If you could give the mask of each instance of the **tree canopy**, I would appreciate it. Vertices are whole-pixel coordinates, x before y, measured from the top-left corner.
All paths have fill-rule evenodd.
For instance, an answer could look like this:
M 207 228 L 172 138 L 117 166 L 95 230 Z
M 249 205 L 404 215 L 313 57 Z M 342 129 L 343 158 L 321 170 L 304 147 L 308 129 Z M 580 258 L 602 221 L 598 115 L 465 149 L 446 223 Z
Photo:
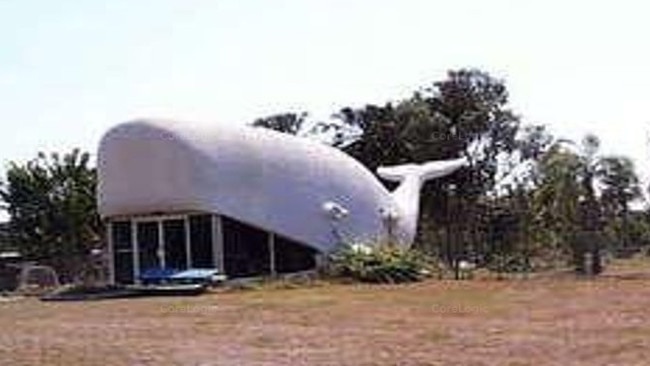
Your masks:
M 254 127 L 261 127 L 270 129 L 289 134 L 296 135 L 304 131 L 307 114 L 306 112 L 299 113 L 287 112 L 256 119 L 251 125 Z
M 62 155 L 55 153 L 48 155 L 41 153 L 34 159 L 24 164 L 11 163 L 8 168 L 6 182 L 0 186 L 0 200 L 10 216 L 9 229 L 9 239 L 26 258 L 40 261 L 53 265 L 64 277 L 71 276 L 79 271 L 92 247 L 99 245 L 101 224 L 96 210 L 96 170 L 90 167 L 90 155 L 77 149 Z

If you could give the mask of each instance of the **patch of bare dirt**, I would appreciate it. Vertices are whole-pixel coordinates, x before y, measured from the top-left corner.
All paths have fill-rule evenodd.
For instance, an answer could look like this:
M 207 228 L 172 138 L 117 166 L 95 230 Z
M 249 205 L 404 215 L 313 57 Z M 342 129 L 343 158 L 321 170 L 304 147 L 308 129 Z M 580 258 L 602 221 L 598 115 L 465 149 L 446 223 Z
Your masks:
M 213 294 L 188 298 L 149 298 L 66 303 L 44 303 L 32 298 L 0 304 L 0 359 L 3 365 L 390 365 L 643 365 L 650 358 L 650 281 L 644 277 L 619 279 L 611 276 L 593 280 L 558 279 L 533 279 L 525 281 L 434 281 L 404 286 L 329 285 L 299 289 L 275 289 Z

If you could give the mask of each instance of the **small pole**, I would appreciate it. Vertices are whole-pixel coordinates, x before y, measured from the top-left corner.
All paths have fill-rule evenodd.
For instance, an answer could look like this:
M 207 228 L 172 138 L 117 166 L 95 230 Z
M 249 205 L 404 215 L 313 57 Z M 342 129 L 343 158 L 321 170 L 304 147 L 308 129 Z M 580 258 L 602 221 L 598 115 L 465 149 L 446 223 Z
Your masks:
M 270 272 L 271 276 L 275 277 L 277 273 L 276 268 L 276 263 L 275 242 L 275 234 L 271 232 L 269 232 L 268 239 L 268 245 L 270 264 Z

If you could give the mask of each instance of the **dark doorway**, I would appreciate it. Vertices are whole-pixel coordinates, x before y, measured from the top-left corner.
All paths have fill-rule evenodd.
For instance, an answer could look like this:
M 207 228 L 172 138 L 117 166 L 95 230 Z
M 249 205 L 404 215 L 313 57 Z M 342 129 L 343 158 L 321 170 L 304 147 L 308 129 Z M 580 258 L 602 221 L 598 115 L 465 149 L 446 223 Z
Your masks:
M 162 221 L 164 243 L 165 259 L 165 267 L 175 269 L 187 269 L 187 250 L 185 219 L 171 219 Z
M 267 232 L 226 217 L 222 217 L 223 241 L 225 272 L 230 277 L 240 277 L 266 275 L 270 273 L 270 257 L 268 244 L 269 236 Z
M 191 252 L 191 266 L 194 268 L 212 268 L 216 267 L 214 260 L 212 232 L 212 215 L 193 215 L 189 217 Z
M 318 252 L 311 248 L 297 242 L 275 235 L 275 251 L 276 271 L 279 273 L 289 273 L 314 269 L 316 265 L 315 258 Z
M 133 252 L 132 243 L 131 221 L 116 221 L 111 223 L 111 233 L 113 245 L 113 258 L 114 278 L 116 283 L 130 284 L 134 282 Z
M 142 222 L 137 222 L 137 241 L 139 252 L 139 263 L 140 273 L 150 269 L 163 267 L 159 255 L 159 232 L 158 221 L 144 221 Z

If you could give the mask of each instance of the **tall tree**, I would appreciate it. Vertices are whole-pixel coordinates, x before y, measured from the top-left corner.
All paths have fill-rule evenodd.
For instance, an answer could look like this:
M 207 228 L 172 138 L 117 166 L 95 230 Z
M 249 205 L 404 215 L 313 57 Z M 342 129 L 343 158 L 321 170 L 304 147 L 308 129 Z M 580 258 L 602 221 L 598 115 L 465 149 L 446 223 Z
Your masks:
M 542 229 L 556 239 L 557 248 L 565 252 L 570 251 L 577 273 L 587 273 L 585 254 L 591 253 L 591 274 L 598 274 L 602 271 L 601 256 L 601 246 L 604 220 L 603 212 L 607 213 L 610 227 L 620 221 L 622 229 L 620 237 L 625 248 L 628 238 L 627 228 L 629 203 L 640 196 L 640 189 L 631 159 L 620 157 L 599 157 L 598 152 L 600 143 L 595 135 L 587 135 L 583 140 L 578 150 L 572 142 L 559 141 L 540 160 L 541 181 L 535 192 L 535 209 Z
M 641 189 L 638 177 L 635 171 L 633 162 L 628 157 L 614 156 L 609 156 L 601 159 L 598 172 L 602 186 L 602 198 L 603 204 L 611 217 L 621 220 L 622 232 L 620 237 L 623 248 L 628 248 L 629 244 L 628 226 L 629 218 L 629 205 L 631 201 L 641 197 Z
M 329 126 L 338 129 L 339 133 L 336 144 L 373 170 L 380 164 L 395 164 L 406 162 L 455 158 L 463 155 L 469 159 L 473 168 L 481 178 L 485 178 L 484 186 L 491 188 L 497 169 L 497 156 L 504 152 L 512 152 L 515 147 L 515 139 L 519 126 L 519 118 L 507 108 L 508 94 L 503 82 L 480 70 L 468 70 L 450 71 L 446 79 L 431 86 L 396 104 L 390 103 L 383 106 L 369 105 L 362 109 L 344 108 L 335 115 L 340 123 L 334 123 Z
M 534 204 L 537 224 L 548 235 L 547 240 L 557 253 L 572 253 L 573 234 L 578 230 L 579 220 L 579 202 L 584 190 L 579 180 L 582 163 L 580 156 L 566 147 L 562 142 L 556 142 L 542 158 L 540 162 L 541 179 L 539 186 L 535 191 Z
M 579 250 L 574 250 L 575 256 L 575 262 L 579 271 L 586 272 L 584 260 L 584 251 L 591 251 L 591 273 L 596 275 L 602 273 L 602 265 L 600 249 L 601 243 L 601 224 L 602 220 L 601 215 L 601 208 L 596 193 L 596 180 L 600 163 L 600 160 L 597 155 L 600 147 L 600 141 L 596 135 L 588 134 L 583 138 L 581 146 L 581 169 L 579 172 L 583 196 L 580 201 L 581 215 L 581 220 L 580 224 L 582 231 L 580 237 Z
M 0 222 L 0 251 L 6 250 L 10 247 L 10 243 L 8 229 L 8 224 L 4 222 Z
M 518 232 L 508 237 L 514 242 L 510 243 L 508 255 L 520 260 L 520 268 L 527 272 L 532 268 L 531 257 L 543 253 L 544 249 L 540 239 L 544 236 L 536 229 L 536 218 L 533 199 L 535 190 L 541 183 L 540 161 L 553 145 L 554 138 L 543 125 L 529 125 L 523 127 L 517 140 L 517 151 L 516 155 L 509 163 L 506 171 L 500 179 L 505 182 L 500 186 L 501 193 L 494 199 L 487 201 L 497 206 L 496 212 L 491 212 L 487 219 L 491 221 L 499 218 L 499 211 L 503 212 L 504 208 L 511 211 L 513 218 L 510 222 L 515 222 L 516 226 L 511 224 L 508 230 Z M 502 230 L 498 225 L 491 225 L 490 232 Z
M 10 217 L 9 230 L 11 241 L 27 258 L 53 265 L 65 279 L 70 279 L 82 269 L 90 249 L 99 242 L 101 224 L 96 209 L 96 170 L 89 165 L 89 155 L 76 149 L 68 153 L 61 155 L 54 153 L 48 156 L 42 153 L 36 158 L 25 164 L 11 163 L 7 172 L 7 181 L 0 186 L 0 198 Z

